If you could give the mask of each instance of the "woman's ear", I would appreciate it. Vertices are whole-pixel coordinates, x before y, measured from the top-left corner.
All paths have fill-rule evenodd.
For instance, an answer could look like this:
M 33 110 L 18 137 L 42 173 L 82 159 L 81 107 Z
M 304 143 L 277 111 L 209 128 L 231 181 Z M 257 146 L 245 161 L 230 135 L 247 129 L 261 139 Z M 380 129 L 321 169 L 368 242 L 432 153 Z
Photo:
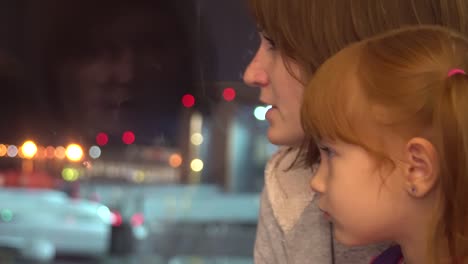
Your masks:
M 409 195 L 416 198 L 423 198 L 434 189 L 437 184 L 439 176 L 439 160 L 435 148 L 431 142 L 423 138 L 413 138 L 408 141 L 405 151 L 407 159 L 408 165 L 405 178 L 406 188 Z

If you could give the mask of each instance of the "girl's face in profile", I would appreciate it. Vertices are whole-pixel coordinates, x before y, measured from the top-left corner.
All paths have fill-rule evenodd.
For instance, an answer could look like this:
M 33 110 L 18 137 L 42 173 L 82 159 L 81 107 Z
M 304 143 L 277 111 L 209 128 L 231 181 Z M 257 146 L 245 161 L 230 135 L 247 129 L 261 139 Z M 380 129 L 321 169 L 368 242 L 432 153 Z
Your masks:
M 351 246 L 368 244 L 374 242 L 392 240 L 391 235 L 399 231 L 405 223 L 404 216 L 406 212 L 405 202 L 408 196 L 403 186 L 402 168 L 396 168 L 390 173 L 385 173 L 379 169 L 375 157 L 361 147 L 341 142 L 330 143 L 322 141 L 319 145 L 321 161 L 317 171 L 311 182 L 311 188 L 321 194 L 318 203 L 326 218 L 334 223 L 335 238 L 344 244 Z

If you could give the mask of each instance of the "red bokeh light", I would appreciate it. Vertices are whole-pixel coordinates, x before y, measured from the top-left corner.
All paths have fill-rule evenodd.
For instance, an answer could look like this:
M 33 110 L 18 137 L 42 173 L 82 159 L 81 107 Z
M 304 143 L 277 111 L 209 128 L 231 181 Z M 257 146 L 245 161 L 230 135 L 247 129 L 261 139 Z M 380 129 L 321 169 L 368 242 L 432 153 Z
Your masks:
M 132 226 L 140 226 L 144 224 L 144 218 L 143 214 L 139 213 L 137 213 L 132 216 L 131 221 Z
M 225 88 L 223 92 L 223 96 L 224 100 L 229 101 L 233 101 L 235 99 L 236 95 L 236 91 L 232 88 Z
M 99 133 L 96 137 L 96 143 L 100 146 L 104 146 L 108 143 L 109 139 L 108 135 L 105 133 L 101 133 L 103 132 Z
M 112 226 L 116 226 L 117 227 L 122 225 L 123 221 L 122 215 L 119 212 L 115 211 L 111 211 L 111 220 Z
M 134 133 L 130 131 L 127 131 L 123 133 L 122 140 L 125 144 L 129 145 L 134 143 L 135 141 L 135 135 Z
M 190 94 L 187 94 L 182 97 L 182 103 L 184 107 L 189 108 L 194 106 L 195 104 L 195 98 L 194 96 Z

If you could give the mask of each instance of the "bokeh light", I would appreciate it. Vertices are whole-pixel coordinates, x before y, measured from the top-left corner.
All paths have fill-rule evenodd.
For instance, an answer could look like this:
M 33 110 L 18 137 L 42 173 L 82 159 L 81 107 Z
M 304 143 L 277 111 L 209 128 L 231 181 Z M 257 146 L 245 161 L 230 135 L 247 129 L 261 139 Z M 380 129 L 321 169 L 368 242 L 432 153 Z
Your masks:
M 61 160 L 65 159 L 66 155 L 66 151 L 64 147 L 63 146 L 59 146 L 55 148 L 55 156 L 56 158 Z
M 122 141 L 125 143 L 123 144 L 129 145 L 134 143 L 135 141 L 135 134 L 131 131 L 127 131 L 125 132 L 124 132 L 122 136 Z
M 254 111 L 254 115 L 257 120 L 264 121 L 266 119 L 265 116 L 267 112 L 272 106 L 257 106 Z
M 64 168 L 62 171 L 62 176 L 65 181 L 74 181 L 78 180 L 79 176 L 79 173 L 77 169 L 73 168 Z
M 3 222 L 11 222 L 13 218 L 13 212 L 9 209 L 2 209 L 0 212 L 0 217 Z
M 70 144 L 66 149 L 65 155 L 69 160 L 74 162 L 79 161 L 83 158 L 83 151 L 81 146 L 77 144 Z
M 7 155 L 7 146 L 3 144 L 0 144 L 0 157 L 5 157 L 3 156 Z
M 169 165 L 174 168 L 177 168 L 181 166 L 182 164 L 183 159 L 182 159 L 181 155 L 176 153 L 177 154 L 172 154 L 169 158 Z
M 29 141 L 24 142 L 24 143 L 21 148 L 21 150 L 23 157 L 29 159 L 33 158 L 36 154 L 38 150 L 38 149 L 35 143 L 34 142 L 29 140 Z
M 192 170 L 192 171 L 197 172 L 199 172 L 203 170 L 204 164 L 202 160 L 198 159 L 193 159 L 190 165 L 190 166 Z
M 235 99 L 236 95 L 236 91 L 232 88 L 225 88 L 223 92 L 223 96 L 224 100 L 230 102 L 228 101 L 233 101 Z
M 9 157 L 13 157 L 12 158 L 17 156 L 18 152 L 18 148 L 14 145 L 9 145 L 7 149 L 7 154 Z
M 52 146 L 48 146 L 45 151 L 46 153 L 46 158 L 51 159 L 52 159 L 56 156 L 55 153 L 55 148 Z
M 101 155 L 102 151 L 101 150 L 98 146 L 92 146 L 89 150 L 89 156 L 94 159 L 98 159 Z
M 100 146 L 104 146 L 108 144 L 109 138 L 107 134 L 102 132 L 100 133 L 96 136 L 96 143 Z
M 45 159 L 47 157 L 46 148 L 42 146 L 38 146 L 38 148 L 36 156 L 39 159 Z
M 193 107 L 195 104 L 195 97 L 193 95 L 189 94 L 185 94 L 182 98 L 182 103 L 184 107 L 189 108 Z
M 192 144 L 197 146 L 202 144 L 203 143 L 203 139 L 204 139 L 202 135 L 203 134 L 198 133 L 194 133 L 193 135 L 192 133 L 191 140 L 190 138 Z
M 146 176 L 144 171 L 138 170 L 134 172 L 133 179 L 135 182 L 140 183 L 144 181 L 145 180 L 145 176 Z

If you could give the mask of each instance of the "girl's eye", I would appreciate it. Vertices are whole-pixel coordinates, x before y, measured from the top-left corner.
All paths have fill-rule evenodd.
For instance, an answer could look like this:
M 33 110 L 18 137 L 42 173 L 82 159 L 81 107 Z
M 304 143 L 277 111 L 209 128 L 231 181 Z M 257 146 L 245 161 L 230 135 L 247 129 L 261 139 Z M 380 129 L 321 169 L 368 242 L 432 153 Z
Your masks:
M 326 154 L 328 156 L 326 157 L 331 157 L 335 155 L 335 151 L 330 148 L 329 147 L 320 145 L 320 146 L 317 147 L 322 151 L 320 152 L 322 152 Z

